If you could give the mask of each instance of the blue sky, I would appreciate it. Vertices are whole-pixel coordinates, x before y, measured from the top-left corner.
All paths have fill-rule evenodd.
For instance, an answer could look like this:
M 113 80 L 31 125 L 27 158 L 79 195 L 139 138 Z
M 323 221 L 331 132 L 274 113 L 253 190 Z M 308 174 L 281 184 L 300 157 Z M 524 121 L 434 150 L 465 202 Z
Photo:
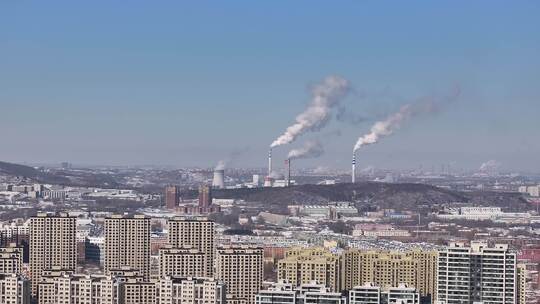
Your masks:
M 354 125 L 333 121 L 322 132 L 307 134 L 294 144 L 274 151 L 278 160 L 291 148 L 315 137 L 324 142 L 326 153 L 318 159 L 297 161 L 299 166 L 349 167 L 351 148 L 357 138 L 367 132 L 376 118 L 396 110 L 400 105 L 424 96 L 441 96 L 458 84 L 462 91 L 459 100 L 437 115 L 411 120 L 392 136 L 362 150 L 358 156 L 361 167 L 369 165 L 384 168 L 410 168 L 451 163 L 457 168 L 478 168 L 483 161 L 495 159 L 507 170 L 540 171 L 538 134 L 540 105 L 540 3 L 535 1 L 195 1 L 24 1 L 8 0 L 0 2 L 0 160 L 20 162 L 52 162 L 69 161 L 82 164 L 158 164 L 211 166 L 235 150 L 245 150 L 234 166 L 264 166 L 268 145 L 290 125 L 309 100 L 308 87 L 330 74 L 342 75 L 352 83 L 355 91 L 345 101 L 349 111 L 370 117 L 365 123 Z

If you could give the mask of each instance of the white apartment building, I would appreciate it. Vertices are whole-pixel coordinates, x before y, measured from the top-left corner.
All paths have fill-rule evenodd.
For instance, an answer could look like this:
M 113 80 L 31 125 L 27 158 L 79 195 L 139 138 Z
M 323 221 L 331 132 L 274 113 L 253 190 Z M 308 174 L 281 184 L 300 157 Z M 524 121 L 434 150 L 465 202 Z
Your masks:
M 453 243 L 449 246 L 439 251 L 437 270 L 437 299 L 436 303 L 441 304 L 483 303 L 500 304 L 515 304 L 517 300 L 517 265 L 516 254 L 510 251 L 507 245 L 497 245 L 489 248 L 486 243 L 478 242 L 472 242 L 470 246 L 466 246 L 462 243 Z
M 299 285 L 301 286 L 296 287 L 291 283 L 282 280 L 277 283 L 275 283 L 267 290 L 262 290 L 256 295 L 255 304 L 305 304 L 309 303 L 314 304 L 346 304 L 346 297 L 343 297 L 341 293 L 330 292 L 328 288 L 323 285 L 314 283 Z
M 355 287 L 349 290 L 349 304 L 420 304 L 420 293 L 414 288 L 408 287 L 404 284 L 400 284 L 399 286 L 395 287 L 382 288 L 371 283 L 369 283 L 362 286 Z

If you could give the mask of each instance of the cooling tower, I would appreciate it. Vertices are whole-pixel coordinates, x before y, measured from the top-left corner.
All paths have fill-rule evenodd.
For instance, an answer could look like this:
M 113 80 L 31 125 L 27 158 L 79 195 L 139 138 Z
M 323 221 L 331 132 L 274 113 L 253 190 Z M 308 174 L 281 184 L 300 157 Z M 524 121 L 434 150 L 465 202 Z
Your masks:
M 224 170 L 222 169 L 216 169 L 218 170 L 214 170 L 214 174 L 213 178 L 212 187 L 222 189 L 220 188 L 224 188 Z

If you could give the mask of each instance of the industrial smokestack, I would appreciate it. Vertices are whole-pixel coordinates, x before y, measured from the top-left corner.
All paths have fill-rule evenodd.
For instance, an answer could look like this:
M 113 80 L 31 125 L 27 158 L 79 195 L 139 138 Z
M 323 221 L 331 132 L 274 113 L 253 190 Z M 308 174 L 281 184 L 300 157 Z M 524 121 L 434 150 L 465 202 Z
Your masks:
M 268 157 L 268 176 L 271 176 L 272 172 L 272 150 L 270 147 Z
M 288 173 L 287 182 L 287 187 L 290 187 L 291 177 L 291 159 L 287 159 L 285 162 L 287 166 Z
M 215 169 L 214 172 L 213 178 L 212 187 L 221 189 L 224 188 L 224 169 Z
M 353 153 L 352 162 L 352 171 L 351 175 L 352 179 L 352 183 L 355 183 L 356 171 L 356 158 L 355 153 Z

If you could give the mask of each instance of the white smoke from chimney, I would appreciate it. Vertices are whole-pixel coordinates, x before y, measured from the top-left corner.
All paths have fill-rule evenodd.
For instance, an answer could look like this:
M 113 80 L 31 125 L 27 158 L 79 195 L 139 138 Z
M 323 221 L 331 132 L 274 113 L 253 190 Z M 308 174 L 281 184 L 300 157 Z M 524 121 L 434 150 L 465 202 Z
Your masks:
M 331 117 L 331 110 L 346 96 L 350 89 L 350 83 L 345 79 L 338 76 L 328 76 L 319 84 L 314 87 L 312 91 L 312 98 L 310 103 L 305 111 L 298 115 L 295 123 L 287 128 L 284 134 L 280 136 L 272 143 L 270 147 L 274 147 L 279 146 L 293 142 L 297 137 L 309 131 L 315 131 L 319 130 L 327 124 Z
M 216 170 L 224 170 L 226 166 L 227 162 L 224 160 L 219 160 L 215 168 L 213 169 Z
M 376 122 L 371 128 L 369 133 L 364 135 L 358 139 L 353 149 L 353 152 L 364 146 L 376 143 L 382 138 L 393 134 L 402 124 L 404 122 L 420 114 L 424 114 L 435 113 L 441 110 L 444 105 L 455 101 L 461 92 L 460 86 L 454 87 L 449 95 L 441 99 L 437 100 L 431 97 L 424 98 L 420 101 L 413 104 L 407 104 L 401 107 L 399 111 L 390 115 L 384 120 Z
M 388 117 L 384 120 L 376 122 L 372 127 L 369 133 L 359 138 L 354 147 L 353 152 L 358 150 L 363 146 L 376 143 L 382 137 L 388 136 L 392 134 L 395 130 L 399 128 L 402 122 L 410 118 L 413 113 L 410 105 L 404 105 L 398 112 L 394 113 Z
M 307 158 L 318 157 L 324 154 L 324 149 L 320 142 L 319 142 L 315 140 L 310 140 L 305 143 L 302 147 L 295 149 L 291 150 L 288 154 L 287 158 L 290 159 Z

